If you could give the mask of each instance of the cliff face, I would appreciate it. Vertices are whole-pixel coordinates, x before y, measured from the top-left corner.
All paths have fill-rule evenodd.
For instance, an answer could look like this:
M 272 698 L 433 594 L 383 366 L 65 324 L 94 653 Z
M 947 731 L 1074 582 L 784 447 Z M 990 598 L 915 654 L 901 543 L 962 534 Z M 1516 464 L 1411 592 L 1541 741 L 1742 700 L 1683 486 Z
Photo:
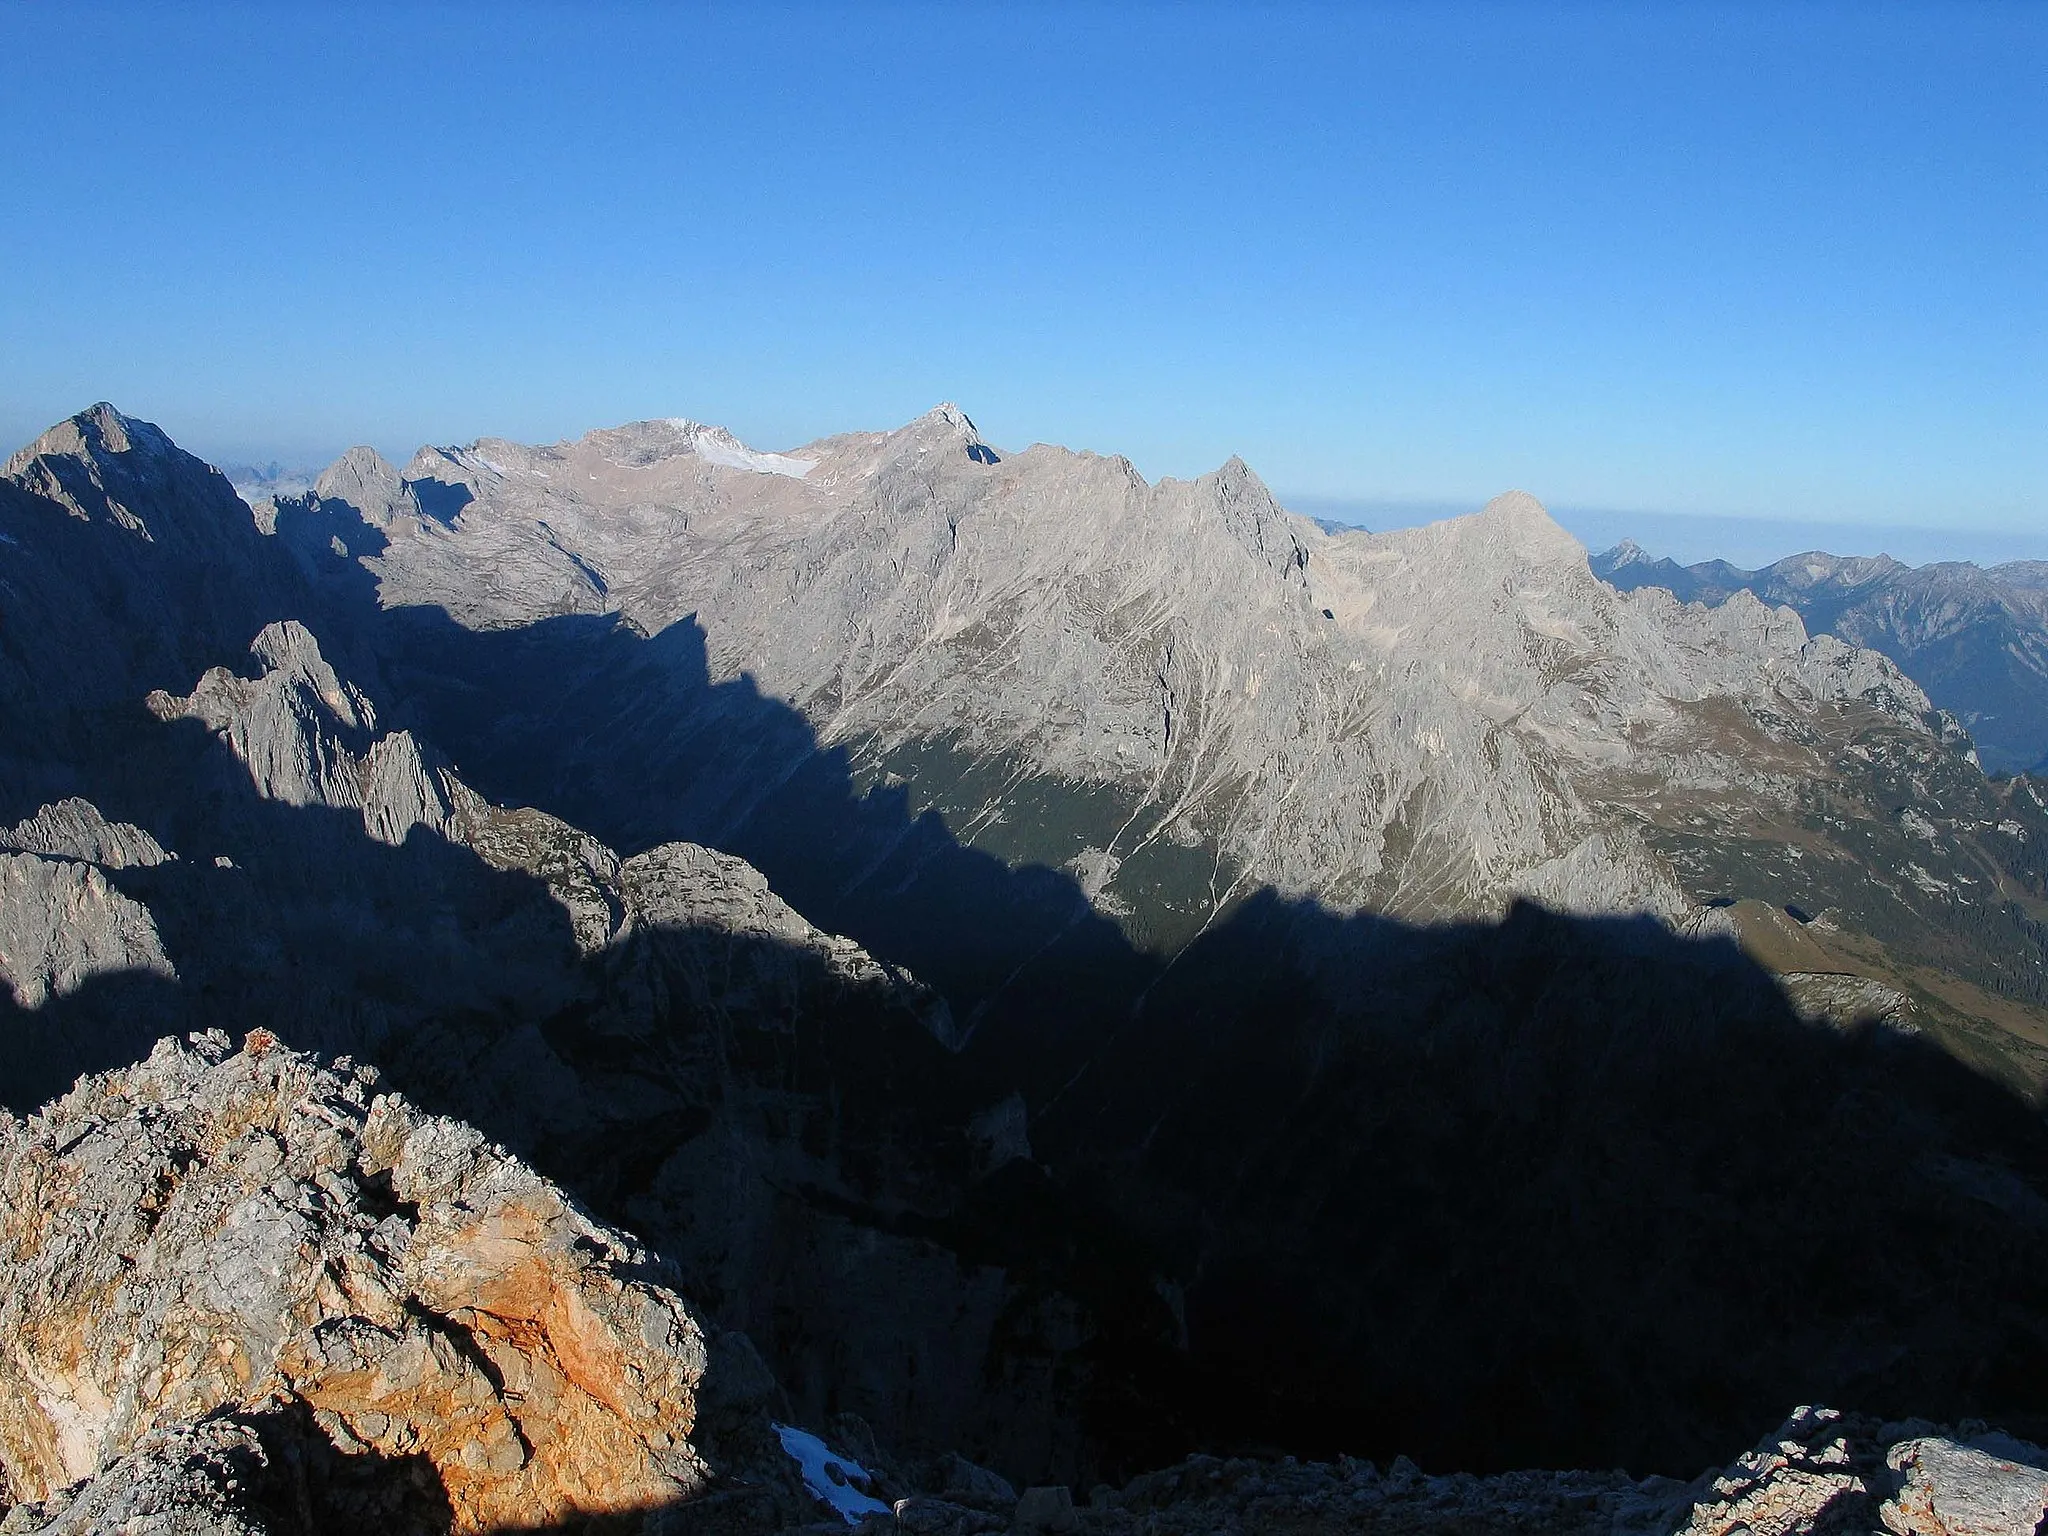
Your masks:
M 162 1043 L 144 1064 L 89 1079 L 29 1121 L 0 1121 L 0 1274 L 0 1451 L 18 1498 L 41 1501 L 143 1445 L 150 1433 L 229 1409 L 302 1405 L 341 1455 L 414 1463 L 441 1489 L 457 1532 L 649 1508 L 702 1491 L 710 1473 L 691 1441 L 707 1353 L 700 1323 L 629 1238 L 591 1222 L 562 1192 L 460 1122 L 429 1116 L 379 1086 L 370 1068 L 328 1067 L 255 1036 L 237 1053 L 218 1034 Z

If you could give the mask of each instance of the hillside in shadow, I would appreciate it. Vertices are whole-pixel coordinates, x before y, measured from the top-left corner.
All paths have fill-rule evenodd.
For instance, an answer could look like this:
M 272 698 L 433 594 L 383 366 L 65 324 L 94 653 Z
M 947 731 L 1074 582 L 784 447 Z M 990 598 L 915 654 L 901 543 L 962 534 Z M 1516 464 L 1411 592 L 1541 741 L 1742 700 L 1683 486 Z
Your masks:
M 965 1054 L 947 1053 L 895 999 L 845 989 L 803 951 L 711 929 L 647 935 L 635 953 L 580 959 L 545 888 L 421 832 L 397 850 L 368 841 L 355 814 L 260 802 L 221 747 L 189 724 L 169 732 L 177 765 L 126 752 L 121 771 L 78 787 L 193 851 L 227 851 L 231 870 L 197 858 L 116 878 L 159 911 L 183 981 L 138 1009 L 115 977 L 43 1012 L 41 1033 L 106 1042 L 89 1067 L 136 1055 L 148 1030 L 112 1036 L 87 1016 L 273 1026 L 295 1043 L 368 1054 L 421 1103 L 472 1119 L 593 1205 L 674 1254 L 698 1303 L 754 1336 L 803 1413 L 857 1412 L 907 1448 L 953 1444 L 1020 1476 L 1086 1482 L 1206 1448 L 1417 1456 L 1431 1466 L 1616 1465 L 1690 1474 L 1801 1400 L 1949 1417 L 2035 1412 L 2048 1348 L 2048 1151 L 2034 1115 L 1918 1040 L 1879 1028 L 1840 1033 L 1799 1022 L 1767 976 L 1727 943 L 1683 941 L 1650 922 L 1572 919 L 1521 906 L 1504 922 L 1423 929 L 1259 894 L 1171 964 L 1098 939 L 1111 964 L 1041 949 L 1034 1002 L 991 1011 Z M 1061 889 L 1066 877 L 946 846 L 942 823 L 897 826 L 895 845 L 928 838 L 950 880 L 985 879 L 980 911 Z M 828 798 L 798 809 L 814 827 L 904 813 L 899 799 L 859 795 L 812 749 Z M 738 684 L 706 692 L 743 741 L 796 731 L 794 713 Z M 655 645 L 609 629 L 605 647 Z
M 653 928 L 586 955 L 546 886 L 418 829 L 398 848 L 369 839 L 357 813 L 262 800 L 226 746 L 201 727 L 99 702 L 44 741 L 10 736 L 0 757 L 0 814 L 70 792 L 151 830 L 180 860 L 108 876 L 155 914 L 178 977 L 103 976 L 35 1011 L 0 1005 L 0 1100 L 25 1110 L 75 1073 L 134 1059 L 158 1032 L 269 1027 L 294 1046 L 358 1053 L 426 1108 L 462 1116 L 673 1259 L 684 1294 L 757 1342 L 802 1423 L 856 1412 L 907 1456 L 956 1449 L 1023 1482 L 1094 1483 L 1206 1449 L 1414 1456 L 1430 1467 L 1619 1466 L 1691 1477 L 1805 1402 L 1950 1419 L 1984 1414 L 2026 1433 L 2048 1379 L 2048 1134 L 2025 1106 L 1910 1035 L 1803 1024 L 1767 975 L 1726 942 L 1688 942 L 1649 922 L 1576 919 L 1520 906 L 1503 921 L 1421 928 L 1258 893 L 1171 961 L 1135 948 L 1062 871 L 1010 865 L 963 845 L 896 791 L 866 792 L 795 711 L 740 680 L 713 684 L 694 622 L 646 638 L 609 618 L 569 617 L 478 635 L 431 611 L 374 612 L 357 578 L 323 587 L 315 626 L 380 661 L 383 721 L 417 727 L 494 800 L 540 805 L 631 853 L 682 837 L 747 857 L 809 919 L 940 986 L 976 1031 L 957 1053 L 932 1036 L 895 978 L 852 984 L 801 945 L 705 922 Z M 119 625 L 88 605 L 72 622 Z
M 682 836 L 746 856 L 808 917 L 937 983 L 978 1026 L 964 1058 L 987 1094 L 1023 1094 L 1033 1157 L 989 1185 L 1029 1209 L 954 1227 L 944 1238 L 1063 1291 L 1088 1289 L 1055 1259 L 1071 1227 L 1154 1272 L 1175 1346 L 1160 1354 L 1150 1308 L 1114 1385 L 1162 1435 L 1128 1466 L 1193 1444 L 1420 1455 L 1439 1466 L 1626 1464 L 1687 1475 L 1797 1401 L 1838 1401 L 1901 1414 L 2048 1410 L 2026 1381 L 2048 1344 L 2048 1295 L 2033 1257 L 2048 1232 L 2048 1151 L 2036 1116 L 1923 1041 L 1874 1026 L 1841 1033 L 1801 1023 L 1770 978 L 1726 941 L 1685 942 L 1650 921 L 1580 920 L 1519 906 L 1504 922 L 1424 929 L 1257 894 L 1170 963 L 1136 950 L 1061 871 L 1013 867 L 960 843 L 898 790 L 860 791 L 844 749 L 821 749 L 801 715 L 743 678 L 712 683 L 703 631 L 689 619 L 647 638 L 613 617 L 574 616 L 478 634 L 429 609 L 367 615 L 388 675 L 475 781 L 588 826 L 627 849 Z

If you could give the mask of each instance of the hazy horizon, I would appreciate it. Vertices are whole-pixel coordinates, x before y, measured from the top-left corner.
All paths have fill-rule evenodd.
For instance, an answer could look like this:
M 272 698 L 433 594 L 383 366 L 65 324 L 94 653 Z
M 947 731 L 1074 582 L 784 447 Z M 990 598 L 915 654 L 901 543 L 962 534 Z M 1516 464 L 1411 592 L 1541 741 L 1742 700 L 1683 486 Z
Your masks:
M 2048 529 L 2014 530 L 1966 525 L 1912 525 L 1583 506 L 1551 501 L 1538 486 L 1507 487 L 1461 496 L 1372 495 L 1332 496 L 1270 488 L 1289 511 L 1374 532 L 1406 528 L 1476 512 L 1493 495 L 1513 487 L 1532 491 L 1556 520 L 1594 554 L 1631 539 L 1652 555 L 1690 564 L 1717 558 L 1751 570 L 1790 556 L 1817 550 L 1844 556 L 1888 555 L 1914 566 L 1943 561 L 1966 561 L 1987 567 L 2014 560 L 2048 559 Z M 282 472 L 314 476 L 353 445 L 296 451 L 216 445 L 186 439 L 166 423 L 160 422 L 184 448 L 218 466 L 278 467 Z M 791 442 L 748 442 L 754 447 L 783 452 L 837 431 L 880 430 L 899 423 L 849 425 Z M 428 441 L 423 439 L 404 446 L 388 443 L 370 445 L 400 468 Z M 25 444 L 55 421 L 11 434 L 5 452 Z M 999 433 L 986 434 L 1009 452 L 1026 444 L 1003 444 Z M 148 414 L 114 401 L 116 407 L 149 420 Z M 1228 450 L 1216 456 L 1216 465 L 1231 457 Z M 622 423 L 592 423 L 590 429 Z

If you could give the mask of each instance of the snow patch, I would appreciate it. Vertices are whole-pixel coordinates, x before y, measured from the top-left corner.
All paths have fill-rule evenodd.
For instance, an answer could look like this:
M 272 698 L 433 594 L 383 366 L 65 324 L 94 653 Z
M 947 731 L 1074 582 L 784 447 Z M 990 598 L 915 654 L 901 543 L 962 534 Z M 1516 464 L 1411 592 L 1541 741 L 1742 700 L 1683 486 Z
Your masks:
M 683 419 L 671 419 L 671 424 L 688 436 L 694 453 L 706 462 L 728 468 L 802 479 L 816 466 L 816 461 L 749 449 L 724 428 L 700 425 Z
M 819 1437 L 801 1429 L 774 1422 L 773 1426 L 786 1453 L 799 1464 L 807 1488 L 816 1498 L 834 1508 L 849 1525 L 857 1525 L 867 1514 L 891 1514 L 891 1506 L 860 1490 L 859 1484 L 872 1485 L 871 1475 L 860 1464 L 831 1450 Z

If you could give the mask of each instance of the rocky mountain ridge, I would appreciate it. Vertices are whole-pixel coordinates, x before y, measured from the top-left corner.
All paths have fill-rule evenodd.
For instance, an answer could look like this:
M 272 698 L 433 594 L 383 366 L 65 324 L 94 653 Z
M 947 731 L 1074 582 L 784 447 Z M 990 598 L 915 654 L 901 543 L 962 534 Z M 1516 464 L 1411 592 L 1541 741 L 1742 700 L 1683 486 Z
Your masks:
M 1499 913 L 1516 898 L 1583 913 L 1650 911 L 1670 922 L 1746 894 L 1807 912 L 1831 911 L 1882 949 L 1852 973 L 1914 994 L 1923 1014 L 2021 1081 L 2048 1081 L 2048 1037 L 2008 1013 L 2048 1003 L 2027 795 L 1974 772 L 1968 735 L 1891 664 L 1748 595 L 1710 607 L 1612 588 L 1532 497 L 1507 495 L 1476 515 L 1391 534 L 1328 534 L 1281 508 L 1240 461 L 1195 481 L 1146 484 L 1125 461 L 1043 447 L 999 453 L 950 405 L 896 431 L 829 438 L 782 456 L 813 466 L 798 477 L 700 453 L 695 423 L 644 422 L 537 449 L 497 440 L 422 452 L 401 472 L 356 449 L 304 500 L 274 504 L 283 534 L 321 590 L 352 592 L 371 644 L 437 738 L 498 798 L 543 805 L 626 849 L 683 837 L 745 856 L 812 919 L 928 976 L 972 1030 L 1030 1014 L 1058 968 L 1111 966 L 1122 943 L 1170 956 L 1263 888 L 1324 908 L 1432 921 Z M 953 844 L 1017 869 L 1059 871 L 1059 881 L 994 880 Z M 1930 988 L 1945 973 L 1977 991 Z
M 615 614 L 647 636 L 692 618 L 703 629 L 712 686 L 747 675 L 802 714 L 825 749 L 841 745 L 883 774 L 912 753 L 1015 767 L 1000 776 L 1087 787 L 1115 819 L 1047 854 L 1086 869 L 1095 899 L 1112 909 L 1157 906 L 1137 872 L 1193 848 L 1210 865 L 1202 894 L 1177 889 L 1145 927 L 1174 943 L 1260 884 L 1327 902 L 1419 916 L 1495 910 L 1517 890 L 1578 910 L 1680 910 L 1686 899 L 1620 808 L 1584 794 L 1585 767 L 1645 755 L 1641 737 L 1715 696 L 1874 706 L 1912 730 L 1926 702 L 1895 670 L 1762 608 L 1703 619 L 1614 596 L 1587 571 L 1583 551 L 1524 494 L 1428 530 L 1334 537 L 1283 511 L 1241 461 L 1194 481 L 1145 485 L 1126 462 L 1044 447 L 998 455 L 956 408 L 943 407 L 898 432 L 829 439 L 786 456 L 814 466 L 799 478 L 700 453 L 694 426 L 647 422 L 539 450 L 490 439 L 464 449 L 425 450 L 400 474 L 355 453 L 317 486 L 311 505 L 339 524 L 353 507 L 384 542 L 360 559 L 387 610 L 439 607 L 468 629 L 501 629 L 564 613 Z M 941 791 L 934 800 L 1001 846 L 1001 798 L 955 803 Z
M 1435 1466 L 1614 1465 L 1688 1475 L 1797 1401 L 1848 1401 L 1886 1415 L 2019 1413 L 2036 1367 L 2046 1169 L 2036 1118 L 1965 1048 L 1920 980 L 1886 981 L 1889 947 L 1943 938 L 1956 965 L 2026 962 L 2018 942 L 1958 926 L 1980 891 L 2023 891 L 2048 813 L 2024 782 L 1992 787 L 1892 669 L 1756 603 L 1711 610 L 1612 594 L 1525 499 L 1391 545 L 1305 535 L 1239 465 L 1190 485 L 1147 487 L 1114 461 L 994 450 L 944 410 L 902 432 L 826 440 L 764 468 L 693 424 L 647 423 L 544 452 L 491 443 L 424 456 L 402 474 L 351 454 L 318 497 L 243 507 L 208 470 L 115 413 L 88 413 L 0 478 L 1 649 L 0 818 L 14 869 L 82 893 L 54 935 L 107 941 L 72 964 L 11 915 L 0 948 L 20 998 L 0 1010 L 0 1084 L 19 1111 L 166 1035 L 222 1028 L 372 1061 L 424 1112 L 461 1119 L 669 1257 L 705 1326 L 746 1332 L 803 1424 L 854 1412 L 916 1459 L 958 1450 L 1027 1482 L 1116 1482 L 1196 1448 L 1419 1456 Z M 1369 825 L 1371 802 L 1224 812 L 1221 771 L 1328 733 L 1334 678 L 1418 702 L 1410 716 L 1360 721 L 1356 748 L 1433 774 L 1381 850 L 1428 924 L 1233 879 L 1216 827 Z M 1598 916 L 1535 906 L 1451 922 L 1460 879 L 1601 837 L 1555 879 L 1610 893 Z M 769 660 L 859 642 L 799 708 L 741 648 L 713 601 L 752 621 Z M 1448 795 L 1492 749 L 1528 769 L 1475 815 L 1493 850 L 1436 848 L 1457 826 Z M 580 466 L 610 501 L 513 520 L 488 476 L 548 486 Z M 1218 592 L 1190 599 L 1147 518 L 1172 519 Z M 1629 863 L 1682 901 L 1677 925 L 1625 912 Z M 605 596 L 638 585 L 689 613 L 652 632 Z M 1768 884 L 1825 862 L 1839 901 Z M 1335 868 L 1351 833 L 1271 855 Z M 1140 722 L 1122 758 L 1075 723 Z M 938 593 L 958 626 L 910 647 Z M 1864 951 L 1885 902 L 1907 915 Z M 1152 584 L 1160 613 L 1118 613 Z M 1112 538 L 1081 541 L 1099 503 Z
M 1969 729 L 1987 767 L 1999 773 L 2040 772 L 2048 755 L 2048 604 L 2039 562 L 2013 562 L 1985 569 L 1966 562 L 1940 562 L 1914 568 L 1888 557 L 1843 558 L 1816 551 L 1790 557 L 1758 570 L 1743 570 L 1717 560 L 1683 567 L 1626 542 L 1592 559 L 1595 572 L 1624 592 L 1659 586 L 1687 602 L 1725 603 L 1737 592 L 1798 611 L 1810 628 L 1884 653 Z

